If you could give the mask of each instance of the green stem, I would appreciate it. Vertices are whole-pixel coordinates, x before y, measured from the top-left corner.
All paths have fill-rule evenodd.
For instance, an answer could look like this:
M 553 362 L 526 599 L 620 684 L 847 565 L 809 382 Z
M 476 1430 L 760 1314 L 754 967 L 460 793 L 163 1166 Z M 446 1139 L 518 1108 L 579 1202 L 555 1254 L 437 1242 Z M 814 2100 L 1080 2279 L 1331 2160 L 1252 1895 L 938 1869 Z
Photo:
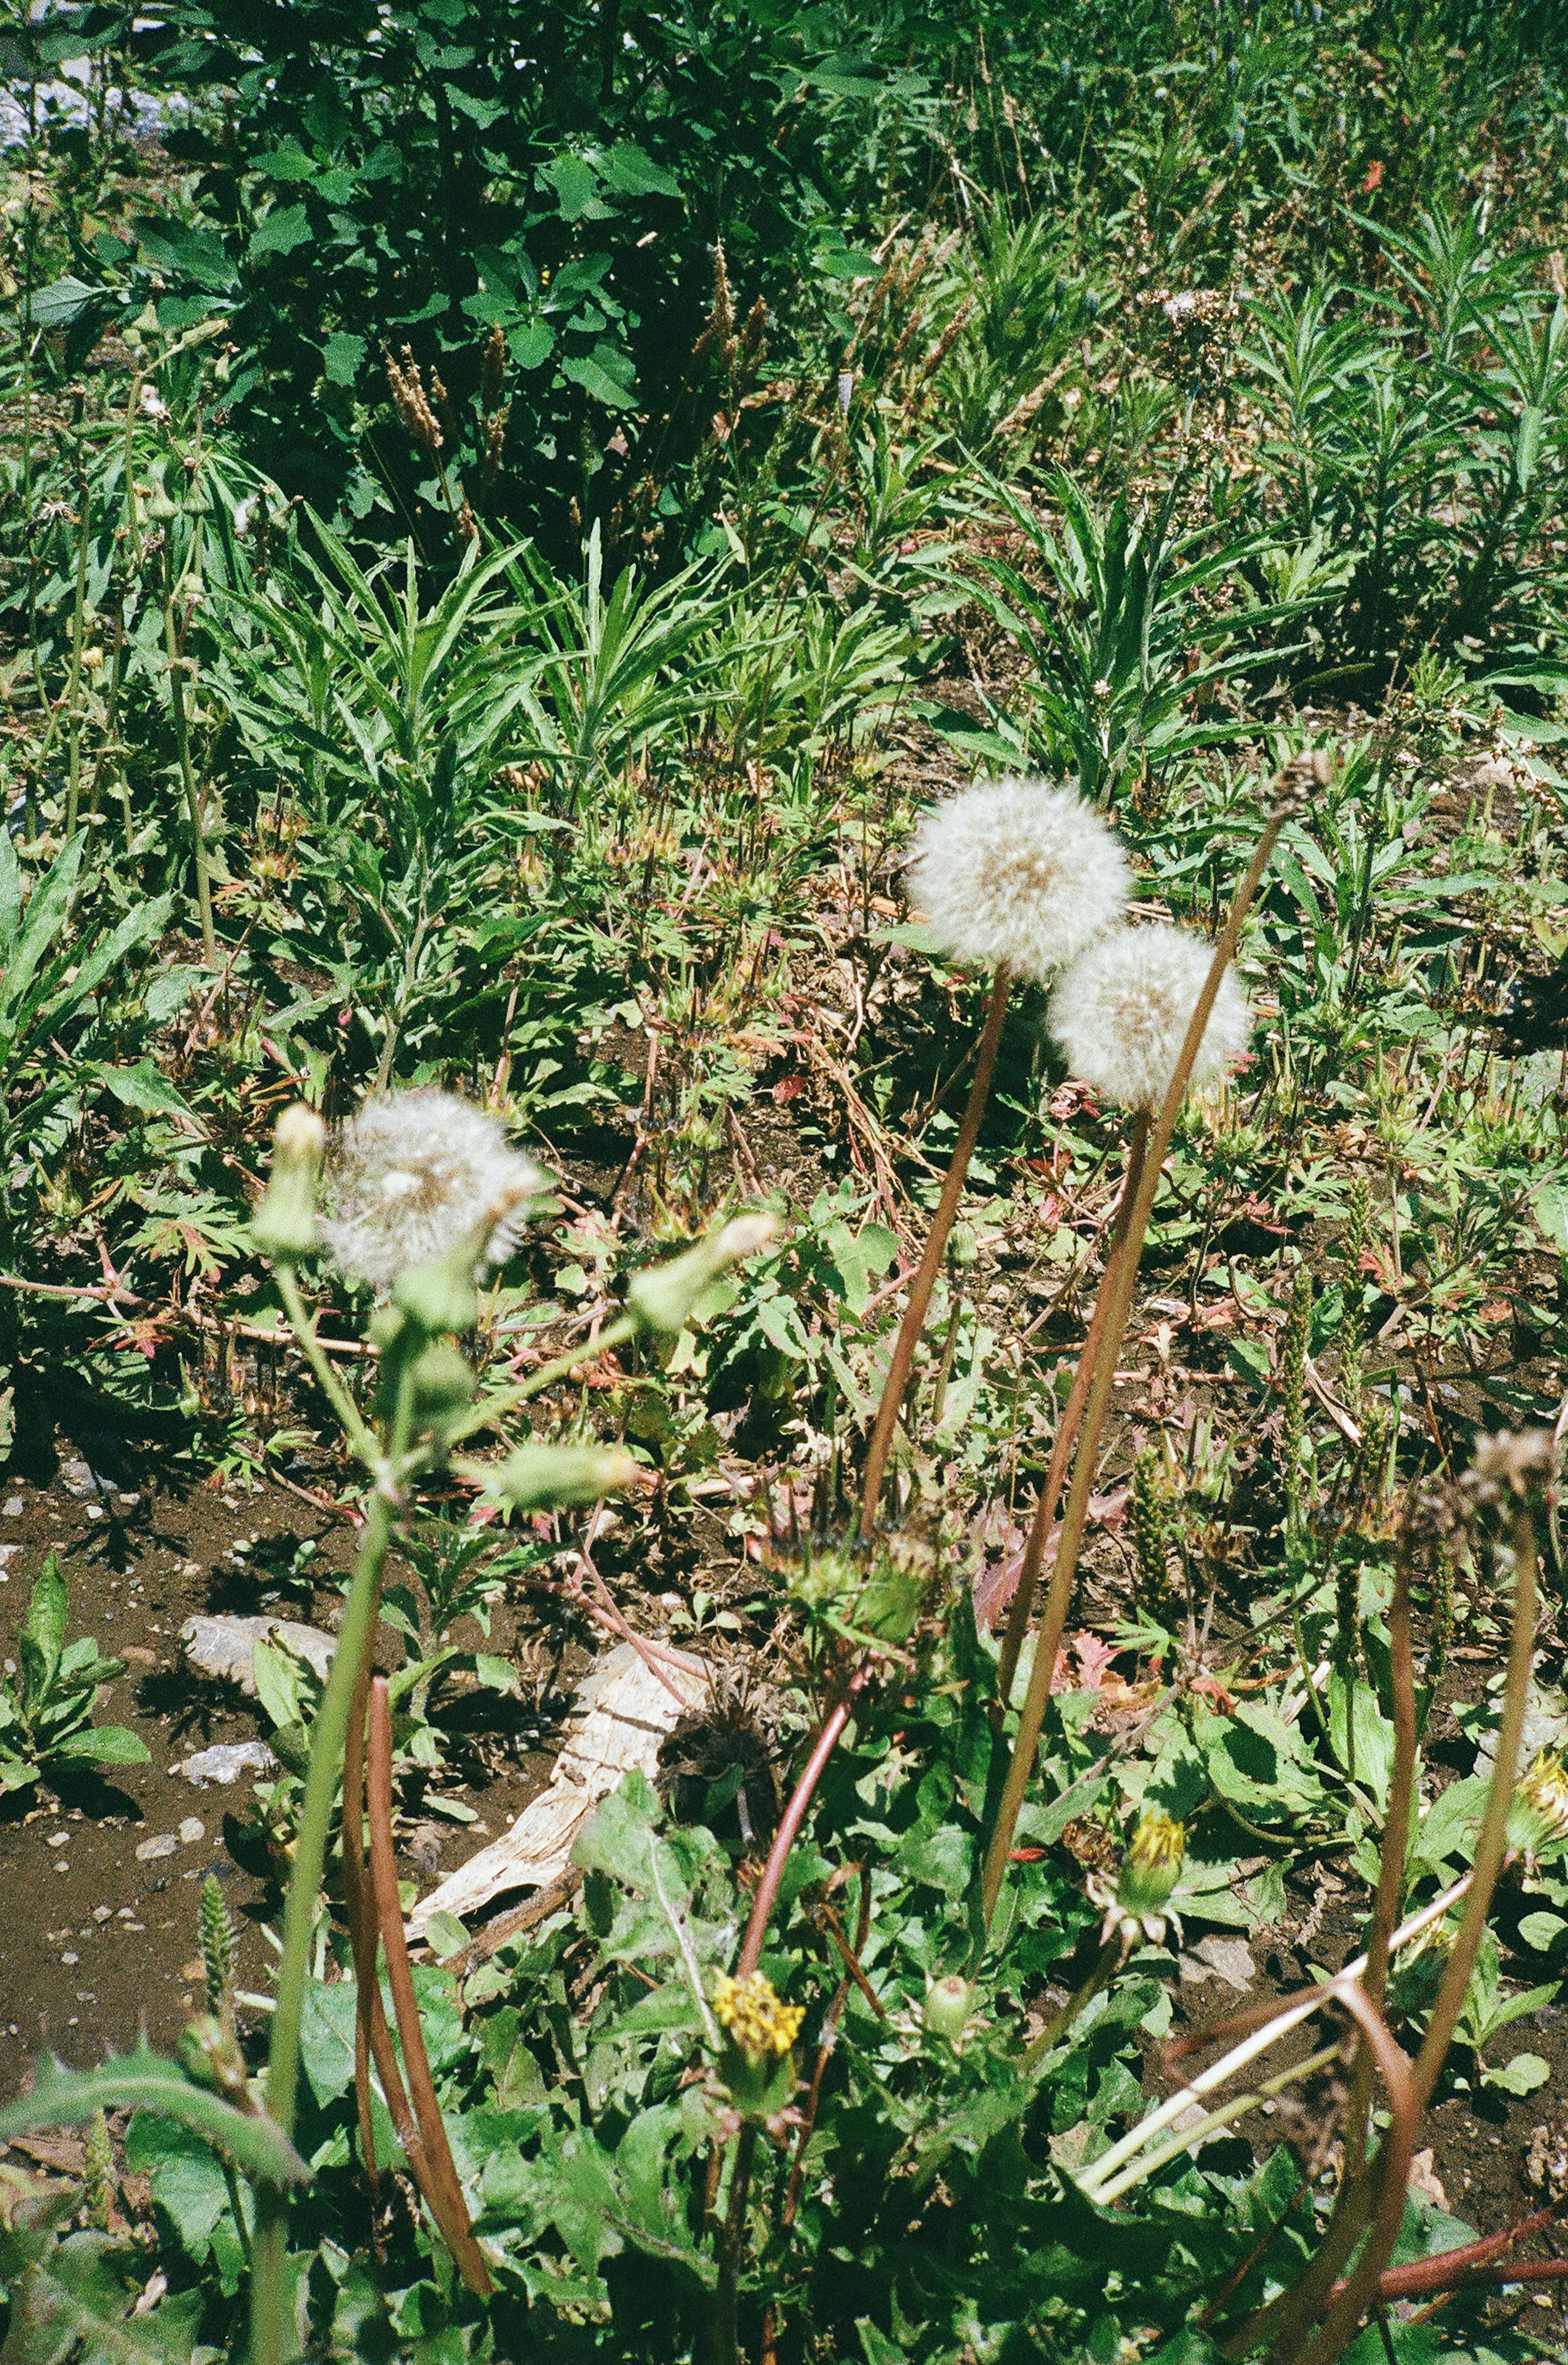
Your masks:
M 267 2113 L 289 2135 L 295 2124 L 302 2020 L 310 1950 L 334 1801 L 344 1754 L 352 1705 L 375 1632 L 383 1568 L 391 1540 L 396 1504 L 384 1481 L 371 1497 L 342 1622 L 313 1732 L 285 1915 L 265 2093 Z M 286 2267 L 289 2207 L 281 2191 L 258 2186 L 252 2284 L 252 2365 L 290 2365 L 295 2352 L 290 2334 Z M 387 1456 L 394 1468 L 401 1459 L 409 1429 L 410 1386 L 403 1375 Z
M 896 1336 L 868 1450 L 864 1476 L 859 1520 L 860 1541 L 869 1544 L 879 1514 L 884 1476 L 894 1429 L 946 1246 L 953 1226 L 990 1091 L 1007 1003 L 1009 973 L 1004 963 L 996 969 L 969 1096 L 937 1206 Z
M 307 1313 L 292 1268 L 280 1262 L 274 1267 L 274 1279 L 295 1335 L 317 1381 L 343 1426 L 356 1452 L 373 1473 L 379 1473 L 383 1467 L 380 1442 L 363 1418 L 316 1338 L 314 1318 Z
M 1106 1937 L 1088 1975 L 1028 2046 L 1019 2064 L 1022 2075 L 1031 2074 L 1093 1998 L 1108 1983 L 1126 1958 L 1129 1945 L 1119 1925 Z
M 574 1370 L 635 1336 L 639 1326 L 633 1316 L 619 1317 L 594 1342 L 566 1351 L 514 1387 L 485 1399 L 444 1431 L 448 1448 L 487 1427 Z

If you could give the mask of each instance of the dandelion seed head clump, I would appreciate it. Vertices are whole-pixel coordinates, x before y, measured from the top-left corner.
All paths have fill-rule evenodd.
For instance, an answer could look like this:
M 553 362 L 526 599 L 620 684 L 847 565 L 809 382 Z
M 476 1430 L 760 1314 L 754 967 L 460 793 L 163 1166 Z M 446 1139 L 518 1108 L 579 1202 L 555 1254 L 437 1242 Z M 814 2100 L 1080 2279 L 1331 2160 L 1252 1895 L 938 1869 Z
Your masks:
M 525 1204 L 545 1187 L 545 1177 L 534 1162 L 510 1148 L 499 1119 L 459 1097 L 429 1088 L 369 1097 L 341 1136 L 328 1172 L 330 1212 L 320 1220 L 319 1230 L 341 1270 L 384 1291 L 406 1270 L 443 1258 L 476 1234 L 482 1239 L 476 1264 L 501 1264 L 516 1244 Z
M 1076 1078 L 1104 1096 L 1136 1111 L 1158 1109 L 1173 1076 L 1191 1019 L 1214 957 L 1209 943 L 1172 926 L 1158 925 L 1120 929 L 1092 945 L 1061 977 L 1051 1001 L 1048 1024 Z M 1253 1017 L 1234 971 L 1226 967 L 1190 1079 L 1200 1086 L 1216 1080 L 1247 1050 Z
M 1003 964 L 1021 976 L 1042 979 L 1070 962 L 1097 937 L 1121 921 L 1129 892 L 1129 865 L 1107 823 L 1072 790 L 1036 780 L 1010 779 L 974 785 L 926 813 L 917 834 L 908 872 L 908 895 L 950 957 L 992 967 Z

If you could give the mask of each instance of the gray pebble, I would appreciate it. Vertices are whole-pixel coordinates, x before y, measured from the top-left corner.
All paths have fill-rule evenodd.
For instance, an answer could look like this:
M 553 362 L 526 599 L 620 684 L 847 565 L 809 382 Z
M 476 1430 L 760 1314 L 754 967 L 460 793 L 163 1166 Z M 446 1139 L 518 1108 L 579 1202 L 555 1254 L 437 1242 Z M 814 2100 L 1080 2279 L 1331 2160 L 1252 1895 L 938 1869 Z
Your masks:
M 172 1833 L 153 1836 L 140 1844 L 135 1850 L 135 1857 L 138 1862 L 147 1862 L 172 1855 L 180 1844 L 176 1834 Z
M 178 1837 L 182 1844 L 190 1844 L 205 1838 L 205 1827 L 201 1820 L 194 1816 L 184 1819 L 179 1825 Z

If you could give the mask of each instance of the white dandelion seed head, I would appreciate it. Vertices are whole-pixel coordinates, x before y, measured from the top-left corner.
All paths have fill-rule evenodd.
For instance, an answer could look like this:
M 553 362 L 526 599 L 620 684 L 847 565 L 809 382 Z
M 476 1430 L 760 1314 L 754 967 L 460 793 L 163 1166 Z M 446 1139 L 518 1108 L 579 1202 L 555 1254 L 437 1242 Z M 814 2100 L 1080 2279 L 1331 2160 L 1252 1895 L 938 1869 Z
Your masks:
M 1120 928 L 1090 947 L 1062 976 L 1052 997 L 1047 1021 L 1074 1076 L 1104 1096 L 1136 1111 L 1158 1109 L 1172 1079 L 1187 1029 L 1211 965 L 1214 948 L 1204 940 L 1173 926 L 1158 924 Z M 1233 970 L 1227 966 L 1194 1064 L 1192 1082 L 1200 1086 L 1215 1081 L 1243 1054 L 1249 1040 L 1253 1016 Z
M 1021 976 L 1041 979 L 1062 968 L 1122 917 L 1131 883 L 1128 863 L 1107 823 L 1072 789 L 1036 780 L 1008 779 L 973 785 L 926 813 L 917 833 L 908 871 L 908 896 L 951 958 L 994 967 L 1004 963 Z
M 457 1096 L 430 1088 L 368 1097 L 338 1140 L 328 1171 L 329 1212 L 319 1229 L 343 1272 L 385 1291 L 404 1270 L 436 1261 L 489 1225 L 479 1263 L 500 1264 L 516 1246 L 524 1204 L 545 1187 L 546 1178 L 532 1160 L 510 1149 L 500 1119 Z

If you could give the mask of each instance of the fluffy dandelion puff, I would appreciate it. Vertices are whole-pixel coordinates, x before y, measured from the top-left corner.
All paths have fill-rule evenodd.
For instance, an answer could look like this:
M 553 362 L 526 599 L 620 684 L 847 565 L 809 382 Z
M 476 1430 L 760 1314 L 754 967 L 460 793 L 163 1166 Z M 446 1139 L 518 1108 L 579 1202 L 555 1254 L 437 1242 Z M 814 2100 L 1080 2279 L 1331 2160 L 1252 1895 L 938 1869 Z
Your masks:
M 949 956 L 1039 979 L 1063 967 L 1122 918 L 1130 888 L 1127 861 L 1105 821 L 1071 789 L 1035 780 L 1012 779 L 974 785 L 926 813 L 918 831 L 908 871 L 908 896 Z
M 368 1098 L 341 1136 L 328 1171 L 331 1213 L 320 1221 L 320 1231 L 342 1271 L 384 1290 L 408 1268 L 434 1261 L 476 1234 L 484 1239 L 476 1263 L 499 1264 L 510 1253 L 518 1236 L 522 1208 L 546 1183 L 541 1169 L 509 1147 L 500 1120 L 460 1097 L 424 1088 Z
M 1177 1065 L 1185 1035 L 1212 961 L 1211 945 L 1173 926 L 1155 925 L 1120 929 L 1092 945 L 1061 977 L 1050 1003 L 1048 1022 L 1075 1077 L 1106 1097 L 1135 1110 L 1152 1111 L 1161 1104 Z M 1192 1082 L 1200 1086 L 1218 1078 L 1248 1048 L 1252 1015 L 1233 970 L 1226 967 L 1195 1061 Z

